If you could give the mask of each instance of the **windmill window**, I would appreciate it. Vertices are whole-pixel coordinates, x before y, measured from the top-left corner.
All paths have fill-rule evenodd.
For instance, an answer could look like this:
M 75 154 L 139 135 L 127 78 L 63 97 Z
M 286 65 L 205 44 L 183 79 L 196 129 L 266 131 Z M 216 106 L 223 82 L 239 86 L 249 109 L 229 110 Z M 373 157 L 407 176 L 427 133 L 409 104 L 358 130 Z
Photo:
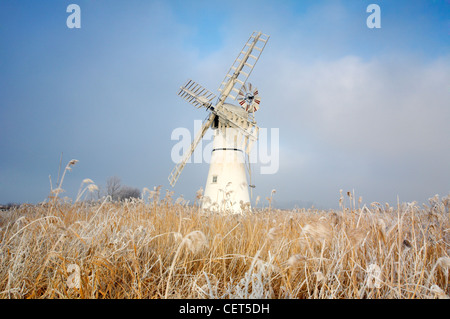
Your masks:
M 212 179 L 212 183 L 217 183 L 217 175 L 213 175 Z

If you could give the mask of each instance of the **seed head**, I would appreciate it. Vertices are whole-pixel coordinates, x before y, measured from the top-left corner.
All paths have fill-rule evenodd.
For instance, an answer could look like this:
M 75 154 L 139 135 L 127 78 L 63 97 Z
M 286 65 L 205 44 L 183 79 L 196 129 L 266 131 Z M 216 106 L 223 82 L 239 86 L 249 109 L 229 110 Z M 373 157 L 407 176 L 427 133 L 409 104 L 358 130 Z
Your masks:
M 270 228 L 268 233 L 268 237 L 270 240 L 274 240 L 278 238 L 281 234 L 281 229 L 278 227 L 274 227 Z
M 50 191 L 52 192 L 50 193 L 57 194 L 64 192 L 65 190 L 61 188 L 57 188 Z
M 69 161 L 65 169 L 70 171 L 72 166 L 73 166 L 79 161 L 75 159 L 73 159 Z
M 436 285 L 432 285 L 430 288 L 431 292 L 433 292 L 438 299 L 450 299 L 450 297 L 447 295 L 445 293 L 440 287 Z
M 308 224 L 307 225 L 303 227 L 303 231 L 302 232 L 306 235 L 312 238 L 313 240 L 322 242 L 323 241 L 330 241 L 332 237 L 333 233 L 333 229 L 332 229 L 330 224 L 325 222 L 316 222 Z
M 322 272 L 319 271 L 314 273 L 316 276 L 316 278 L 317 282 L 321 282 L 325 280 L 325 277 Z
M 367 272 L 366 283 L 369 288 L 380 288 L 381 284 L 381 268 L 376 264 L 370 264 L 367 269 Z
M 260 201 L 260 197 L 259 194 L 256 198 L 255 202 L 255 206 L 257 206 L 259 201 Z
M 201 187 L 196 193 L 196 199 L 201 199 L 203 196 L 203 188 Z
M 182 240 L 183 237 L 181 233 L 177 232 L 176 232 L 174 233 L 173 233 L 175 241 L 177 241 L 177 242 Z
M 290 267 L 295 268 L 299 266 L 300 266 L 301 263 L 306 261 L 306 258 L 300 254 L 295 254 L 297 255 L 293 255 L 288 259 L 287 263 L 289 266 Z
M 88 188 L 87 186 L 89 192 L 91 192 L 91 193 L 98 190 L 98 186 L 94 184 L 90 184 L 89 186 L 88 184 Z
M 450 257 L 441 257 L 437 260 L 436 264 L 440 265 L 439 266 L 448 270 L 450 267 Z
M 203 232 L 199 231 L 193 231 L 184 237 L 183 240 L 189 250 L 193 253 L 197 253 L 205 247 L 208 247 L 208 242 L 206 237 Z

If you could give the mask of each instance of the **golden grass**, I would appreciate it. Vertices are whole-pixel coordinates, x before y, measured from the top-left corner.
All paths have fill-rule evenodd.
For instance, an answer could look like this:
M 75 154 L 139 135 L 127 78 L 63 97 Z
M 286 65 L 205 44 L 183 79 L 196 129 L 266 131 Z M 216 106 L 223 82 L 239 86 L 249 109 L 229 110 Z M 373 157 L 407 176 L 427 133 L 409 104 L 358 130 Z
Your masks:
M 200 211 L 196 205 L 186 205 L 183 199 L 172 201 L 170 192 L 160 201 L 159 188 L 148 192 L 149 198 L 116 203 L 105 201 L 97 203 L 78 201 L 70 203 L 54 198 L 47 203 L 39 205 L 24 205 L 0 213 L 0 298 L 448 298 L 450 290 L 448 277 L 449 267 L 450 230 L 448 197 L 441 200 L 432 198 L 429 206 L 418 207 L 416 203 L 401 204 L 396 207 L 383 206 L 377 203 L 367 206 L 357 207 L 349 194 L 349 205 L 345 206 L 346 198 L 341 198 L 341 210 L 323 211 L 315 209 L 300 209 L 285 211 L 268 208 L 257 210 L 245 215 L 208 214 Z

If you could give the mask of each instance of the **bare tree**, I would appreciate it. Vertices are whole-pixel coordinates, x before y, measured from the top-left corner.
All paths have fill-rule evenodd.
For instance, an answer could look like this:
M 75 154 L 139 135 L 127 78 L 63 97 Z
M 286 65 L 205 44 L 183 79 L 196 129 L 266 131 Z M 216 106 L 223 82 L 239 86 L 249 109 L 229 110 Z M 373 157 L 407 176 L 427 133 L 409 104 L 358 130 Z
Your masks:
M 137 188 L 135 188 L 127 186 L 122 186 L 119 191 L 118 194 L 118 200 L 122 200 L 134 198 L 139 198 L 141 194 L 140 190 Z
M 110 196 L 111 196 L 112 200 L 118 200 L 119 198 L 119 193 L 121 186 L 121 181 L 119 177 L 115 176 L 111 177 L 109 177 L 106 183 L 106 187 L 107 195 Z
M 108 178 L 108 179 L 106 183 L 106 189 L 107 195 L 111 196 L 111 197 L 113 201 L 119 201 L 121 200 L 135 198 L 139 198 L 141 193 L 139 189 L 137 188 L 127 186 L 123 186 L 122 187 L 120 178 L 116 176 L 115 176 Z

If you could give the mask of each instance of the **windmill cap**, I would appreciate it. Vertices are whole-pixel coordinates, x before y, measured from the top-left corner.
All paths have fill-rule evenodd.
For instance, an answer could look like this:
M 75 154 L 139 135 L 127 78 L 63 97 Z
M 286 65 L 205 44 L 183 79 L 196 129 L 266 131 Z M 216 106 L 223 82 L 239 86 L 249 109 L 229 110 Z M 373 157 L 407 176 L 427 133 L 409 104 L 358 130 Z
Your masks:
M 228 109 L 234 112 L 243 117 L 247 118 L 248 116 L 248 112 L 244 111 L 246 110 L 241 107 L 242 106 L 237 106 L 232 104 L 226 103 L 224 103 L 223 106 Z

